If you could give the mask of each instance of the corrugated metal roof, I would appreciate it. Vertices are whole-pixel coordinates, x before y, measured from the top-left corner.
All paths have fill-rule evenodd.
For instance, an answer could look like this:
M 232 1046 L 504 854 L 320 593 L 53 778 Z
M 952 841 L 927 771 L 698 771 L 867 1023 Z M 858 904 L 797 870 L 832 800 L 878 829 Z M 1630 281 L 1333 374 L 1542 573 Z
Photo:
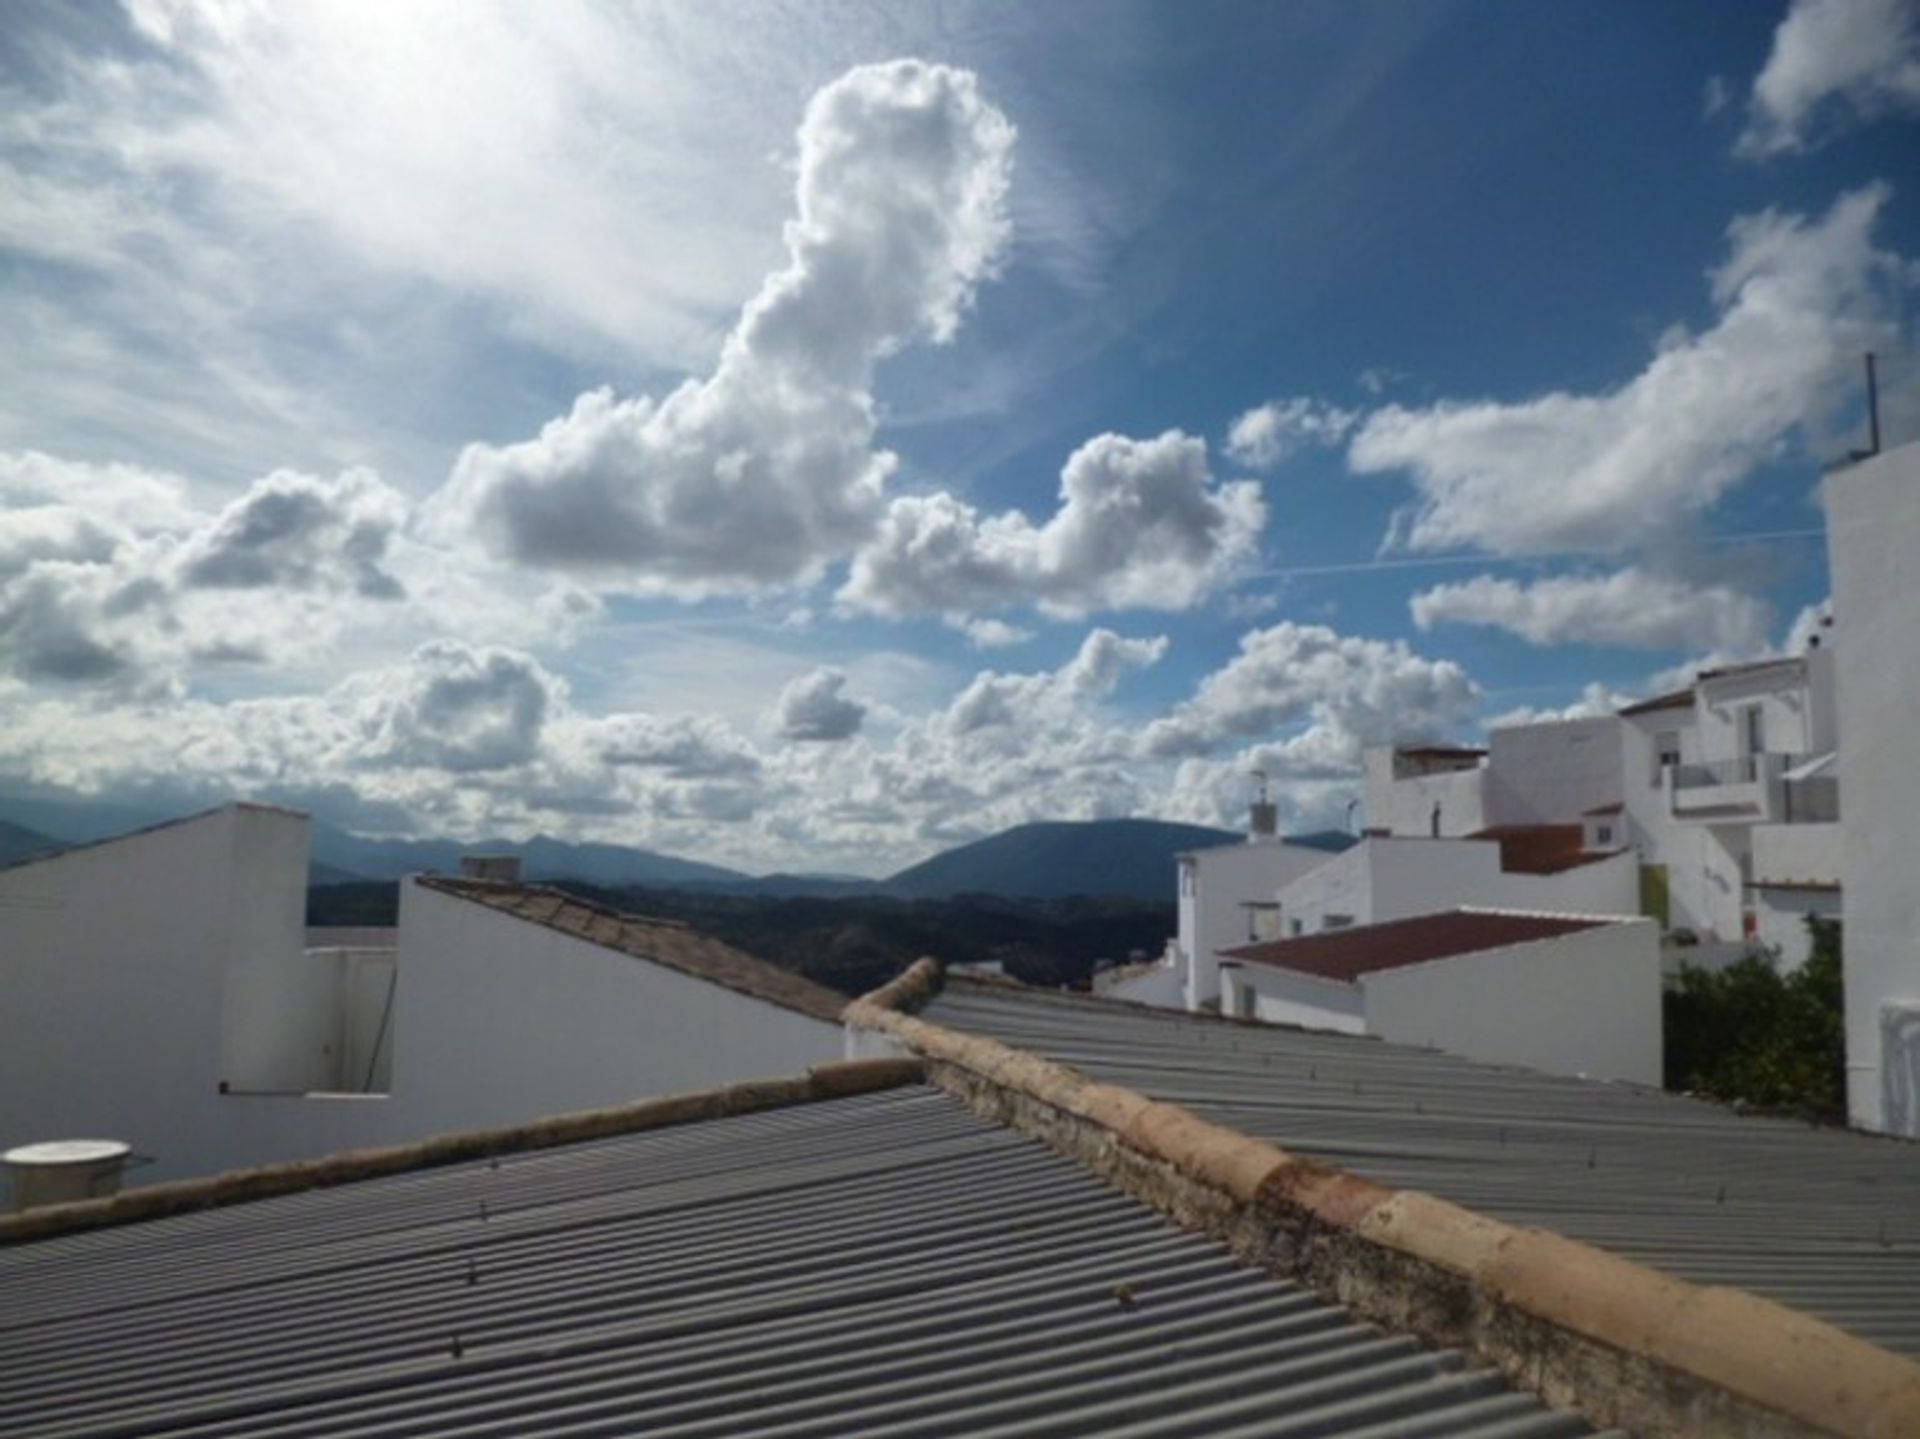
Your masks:
M 1368 973 L 1585 931 L 1616 922 L 1605 919 L 1466 908 L 1237 947 L 1223 952 L 1229 957 L 1324 978 L 1350 982 Z
M 1546 1227 L 1693 1281 L 1744 1288 L 1803 1310 L 1899 1353 L 1920 1354 L 1920 1145 L 1760 1116 L 1660 1091 L 1537 1074 L 1378 1041 L 951 981 L 920 1017 L 1045 1055 L 1088 1074 L 1194 1110 L 1209 1119 L 1392 1186 L 1422 1190 L 1511 1222 Z
M 614 1435 L 1424 1435 L 1522 1439 L 1590 1433 L 1583 1421 L 1509 1389 L 1498 1375 L 1360 1323 L 1304 1290 L 1242 1266 L 1217 1246 L 1179 1231 L 1032 1141 L 980 1119 L 946 1096 L 916 1087 L 375 1180 L 0 1250 L 0 1426 L 37 1435 Z
M 511 916 L 640 959 L 647 960 L 836 1025 L 847 997 L 735 948 L 680 921 L 625 913 L 550 887 L 441 876 L 419 876 L 415 882 L 426 888 L 467 900 Z

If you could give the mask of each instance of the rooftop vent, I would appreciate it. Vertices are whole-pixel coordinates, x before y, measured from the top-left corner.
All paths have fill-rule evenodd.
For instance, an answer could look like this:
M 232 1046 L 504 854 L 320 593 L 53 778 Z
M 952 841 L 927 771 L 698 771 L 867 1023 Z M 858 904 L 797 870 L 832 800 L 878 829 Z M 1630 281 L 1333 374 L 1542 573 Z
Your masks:
M 1251 772 L 1259 783 L 1258 794 L 1250 809 L 1249 837 L 1256 840 L 1276 837 L 1278 825 L 1278 807 L 1270 799 L 1267 774 L 1261 770 L 1255 770 Z
M 115 1140 L 68 1140 L 28 1144 L 0 1152 L 0 1162 L 10 1179 L 11 1207 L 17 1211 L 117 1194 L 130 1154 L 130 1145 Z

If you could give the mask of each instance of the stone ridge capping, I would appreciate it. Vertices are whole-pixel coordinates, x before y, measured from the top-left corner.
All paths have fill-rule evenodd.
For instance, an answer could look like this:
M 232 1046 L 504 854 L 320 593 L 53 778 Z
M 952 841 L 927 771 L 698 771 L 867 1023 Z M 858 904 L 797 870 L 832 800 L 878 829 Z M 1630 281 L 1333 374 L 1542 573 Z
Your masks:
M 1738 1289 L 1698 1286 L 1550 1231 L 1514 1226 L 1418 1191 L 1395 1190 L 1206 1121 L 1187 1110 L 1085 1076 L 1053 1061 L 891 1010 L 883 989 L 848 1006 L 848 1027 L 880 1032 L 929 1061 L 929 1079 L 980 1112 L 1039 1138 L 1185 1226 L 1224 1240 L 1245 1258 L 1304 1282 L 1374 1322 L 1472 1352 L 1551 1403 L 1575 1407 L 1595 1422 L 1660 1436 L 1844 1436 L 1867 1439 L 1920 1435 L 1920 1365 L 1809 1316 Z
M 854 1001 L 842 1011 L 843 1020 L 858 1005 L 874 1005 L 884 1010 L 907 1014 L 915 1013 L 940 992 L 945 983 L 945 968 L 936 958 L 922 956 L 885 984 Z
M 916 1057 L 833 1061 L 815 1065 L 800 1077 L 746 1082 L 714 1090 L 662 1096 L 621 1105 L 577 1111 L 520 1124 L 445 1134 L 410 1143 L 345 1151 L 313 1159 L 229 1171 L 209 1177 L 151 1185 L 106 1198 L 76 1201 L 0 1216 L 0 1245 L 30 1241 L 433 1167 L 868 1093 L 925 1081 L 926 1065 Z

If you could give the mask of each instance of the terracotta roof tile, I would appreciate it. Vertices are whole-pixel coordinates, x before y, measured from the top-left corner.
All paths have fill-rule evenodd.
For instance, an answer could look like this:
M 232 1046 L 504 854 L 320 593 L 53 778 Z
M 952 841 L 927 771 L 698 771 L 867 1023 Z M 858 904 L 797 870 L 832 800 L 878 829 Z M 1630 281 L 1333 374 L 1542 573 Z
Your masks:
M 1223 952 L 1226 957 L 1349 983 L 1366 974 L 1474 952 L 1575 933 L 1617 922 L 1611 919 L 1464 909 L 1241 947 Z
M 1693 690 L 1689 688 L 1658 695 L 1621 708 L 1616 713 L 1622 716 L 1632 716 L 1671 708 L 1692 707 L 1694 700 Z
M 1580 824 L 1560 825 L 1514 825 L 1490 827 L 1473 833 L 1469 838 L 1498 841 L 1500 848 L 1500 862 L 1503 872 L 1549 876 L 1612 856 L 1584 850 L 1584 827 Z
M 832 990 L 755 957 L 677 921 L 624 913 L 551 888 L 444 876 L 420 876 L 418 884 L 643 960 L 648 961 L 836 1025 L 847 998 Z

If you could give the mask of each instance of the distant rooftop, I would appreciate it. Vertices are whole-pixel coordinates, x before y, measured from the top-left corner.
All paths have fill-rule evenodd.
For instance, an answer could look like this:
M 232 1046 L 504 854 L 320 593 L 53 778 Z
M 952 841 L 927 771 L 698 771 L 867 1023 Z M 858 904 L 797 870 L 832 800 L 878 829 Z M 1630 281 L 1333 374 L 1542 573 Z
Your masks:
M 549 887 L 439 876 L 422 876 L 415 881 L 425 888 L 470 901 L 511 916 L 636 958 L 642 959 L 836 1025 L 847 997 L 735 948 L 678 921 L 628 914 Z
M 1584 849 L 1584 828 L 1580 823 L 1493 826 L 1475 832 L 1467 838 L 1498 841 L 1501 869 L 1509 873 L 1540 875 L 1555 874 L 1613 857 L 1611 852 L 1595 852 Z
M 1672 708 L 1692 707 L 1694 700 L 1693 689 L 1689 688 L 1664 693 L 1620 708 L 1617 713 L 1622 716 L 1633 716 Z
M 1451 911 L 1245 946 L 1224 952 L 1227 957 L 1341 982 L 1352 982 L 1369 973 L 1599 928 L 1615 921 L 1604 919 L 1484 910 L 1460 909 Z

